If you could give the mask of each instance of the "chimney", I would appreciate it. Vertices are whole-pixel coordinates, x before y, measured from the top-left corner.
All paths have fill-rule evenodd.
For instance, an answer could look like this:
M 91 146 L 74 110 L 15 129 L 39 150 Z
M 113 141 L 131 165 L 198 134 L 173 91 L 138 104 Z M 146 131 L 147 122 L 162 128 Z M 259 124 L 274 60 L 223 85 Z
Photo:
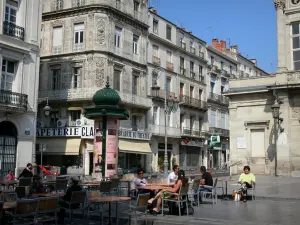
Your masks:
M 157 15 L 157 13 L 158 15 L 157 10 L 153 9 L 153 13 Z
M 212 39 L 212 46 L 216 48 L 217 48 L 217 46 L 219 43 L 218 39 Z
M 180 28 L 184 31 L 186 31 L 186 29 L 184 28 Z
M 221 49 L 224 50 L 226 49 L 226 41 L 222 40 L 220 41 Z
M 250 59 L 251 62 L 256 66 L 257 66 L 257 60 L 255 59 Z

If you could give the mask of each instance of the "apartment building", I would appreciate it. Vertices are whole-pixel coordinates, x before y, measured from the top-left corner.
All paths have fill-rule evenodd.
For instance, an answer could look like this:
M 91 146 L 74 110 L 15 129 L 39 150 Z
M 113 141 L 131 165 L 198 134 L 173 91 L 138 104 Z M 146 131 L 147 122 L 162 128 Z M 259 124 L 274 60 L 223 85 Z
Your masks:
M 153 105 L 151 110 L 152 118 L 150 121 L 152 129 L 151 147 L 153 154 L 152 168 L 155 172 L 163 168 L 163 164 L 165 151 L 165 122 L 167 127 L 167 145 L 169 166 L 171 170 L 173 164 L 179 164 L 182 169 L 196 169 L 201 165 L 205 164 L 205 149 L 204 144 L 206 136 L 203 130 L 205 122 L 205 114 L 207 110 L 206 97 L 206 87 L 205 78 L 207 65 L 206 56 L 206 43 L 183 29 L 178 27 L 158 14 L 156 10 L 150 8 L 149 13 L 148 73 L 149 93 Z M 167 106 L 165 109 L 165 99 L 167 99 Z
M 92 104 L 91 100 L 95 92 L 103 87 L 108 78 L 111 87 L 117 91 L 122 99 L 122 103 L 130 112 L 130 120 L 120 122 L 119 133 L 119 166 L 124 169 L 129 169 L 141 165 L 151 165 L 150 133 L 148 131 L 148 111 L 152 106 L 151 100 L 147 98 L 147 67 L 146 52 L 148 21 L 147 15 L 148 11 L 147 1 L 119 0 L 72 1 L 68 0 L 44 0 L 43 6 L 42 27 L 41 72 L 40 71 L 38 129 L 37 149 L 45 149 L 43 163 L 67 166 L 77 164 L 82 166 L 86 175 L 91 174 L 93 169 L 93 123 L 82 116 L 83 108 Z M 44 113 L 45 106 L 52 108 L 49 113 Z
M 0 80 L 1 80 L 0 101 L 0 153 L 1 151 L 0 161 L 1 175 L 6 175 L 9 169 L 18 174 L 20 169 L 24 168 L 28 162 L 35 162 L 35 143 L 38 84 L 40 53 L 40 34 L 41 12 L 41 1 L 4 0 L 0 2 L 0 10 L 1 14 L 0 23 L 0 67 L 2 68 Z

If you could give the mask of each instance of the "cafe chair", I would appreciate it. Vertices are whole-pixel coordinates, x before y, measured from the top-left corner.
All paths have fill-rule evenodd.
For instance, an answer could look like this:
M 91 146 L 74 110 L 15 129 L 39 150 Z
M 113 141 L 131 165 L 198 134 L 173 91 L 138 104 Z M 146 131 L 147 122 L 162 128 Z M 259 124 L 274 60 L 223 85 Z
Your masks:
M 201 198 L 203 202 L 209 199 L 211 199 L 213 204 L 213 205 L 217 204 L 217 197 L 218 199 L 217 188 L 218 178 L 216 178 L 212 187 L 211 186 L 207 186 L 207 187 L 213 189 L 210 191 L 201 191 Z M 206 187 L 205 185 L 204 187 Z M 198 199 L 199 201 L 199 198 Z M 199 205 L 199 202 L 198 203 Z
M 133 205 L 130 201 L 129 208 L 129 209 L 122 212 L 124 214 L 128 215 L 129 217 L 129 221 L 131 221 L 131 219 L 135 219 L 135 225 L 137 225 L 137 220 L 142 217 L 146 218 L 145 219 L 145 224 L 147 225 L 147 213 L 148 201 L 150 197 L 150 193 L 147 193 L 143 194 L 139 194 L 137 197 L 136 203 Z
M 61 192 L 59 191 L 64 192 L 67 190 L 68 184 L 68 180 L 66 179 L 57 179 L 55 183 L 55 191 L 57 192 Z
M 197 202 L 196 203 L 199 207 L 200 203 L 199 201 L 200 195 L 200 183 L 201 179 L 195 179 L 192 184 L 192 186 L 189 194 L 189 198 L 193 203 Z M 196 198 L 198 199 L 195 199 Z
M 6 191 L 4 193 L 3 191 L 0 195 L 0 199 L 1 201 L 8 202 L 17 201 L 17 194 L 16 192 Z
M 58 201 L 58 197 L 42 197 L 44 198 L 39 198 L 39 202 L 37 210 L 37 215 L 36 219 L 37 223 L 43 223 L 51 221 L 54 221 L 55 225 L 57 225 L 57 214 L 59 210 Z
M 87 217 L 87 221 L 89 221 L 89 216 L 92 214 L 100 215 L 98 214 L 101 213 L 101 224 L 103 224 L 103 207 L 100 208 L 99 205 L 101 204 L 92 203 L 89 201 L 90 199 L 100 197 L 101 195 L 102 194 L 98 191 L 87 191 L 86 194 L 87 194 L 86 203 L 86 207 L 87 211 L 86 215 Z
M 110 195 L 111 188 L 112 182 L 110 181 L 101 181 L 100 184 L 100 188 L 99 186 L 100 192 L 103 196 L 104 195 Z
M 14 211 L 12 212 L 7 212 L 11 215 L 9 215 L 12 219 L 12 224 L 15 225 L 27 225 L 36 224 L 36 214 L 38 206 L 39 200 L 37 199 L 30 199 L 22 200 L 24 199 L 20 200 L 17 200 L 16 206 Z

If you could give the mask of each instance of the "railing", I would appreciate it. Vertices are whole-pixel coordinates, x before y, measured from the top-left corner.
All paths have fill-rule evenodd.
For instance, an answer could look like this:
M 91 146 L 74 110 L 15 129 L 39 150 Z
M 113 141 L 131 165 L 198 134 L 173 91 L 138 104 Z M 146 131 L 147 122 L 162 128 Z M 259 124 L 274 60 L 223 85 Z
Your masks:
M 137 131 L 131 130 L 124 128 L 119 128 L 119 130 L 118 134 L 120 138 L 138 139 L 145 140 L 150 140 L 151 136 L 151 133 L 149 132 L 141 131 Z
M 91 100 L 96 92 L 100 89 L 96 87 L 92 87 L 94 88 L 82 88 L 70 89 L 52 90 L 40 91 L 39 94 L 39 101 L 43 101 L 47 96 L 49 100 L 72 101 L 82 101 Z M 121 101 L 122 103 L 127 104 L 139 106 L 149 108 L 152 106 L 152 100 L 145 97 L 140 96 L 118 91 L 119 96 L 120 94 Z
M 205 77 L 202 75 L 199 76 L 199 81 L 204 84 L 205 84 Z
M 181 135 L 184 136 L 191 136 L 202 137 L 206 137 L 208 134 L 208 132 L 205 133 L 197 129 L 192 128 L 188 128 L 184 127 L 182 128 L 181 129 Z
M 196 54 L 196 50 L 195 47 L 190 47 L 190 51 L 192 54 Z
M 28 95 L 4 90 L 0 90 L 0 104 L 9 107 L 14 107 L 27 110 L 28 106 Z
M 152 135 L 163 136 L 165 135 L 165 126 L 150 124 L 149 127 L 150 128 L 149 130 L 151 131 Z M 175 127 L 171 127 L 167 126 L 167 136 L 178 137 L 182 136 L 181 135 L 180 128 Z
M 161 62 L 159 57 L 155 56 L 152 56 L 152 63 L 156 65 L 160 66 Z
M 24 38 L 25 32 L 24 28 L 16 25 L 16 24 L 6 21 L 4 21 L 3 24 L 3 34 L 6 35 L 13 37 L 14 37 L 23 41 L 24 41 Z
M 84 6 L 86 4 L 86 0 L 72 0 L 72 7 L 77 7 Z
M 173 92 L 168 92 L 166 93 L 166 91 L 162 89 L 155 89 L 155 87 L 152 87 L 150 91 L 150 95 L 152 98 L 165 99 L 166 94 L 167 94 L 167 99 L 170 100 L 177 100 L 176 96 L 175 98 L 175 93 Z
M 181 75 L 185 76 L 186 72 L 186 69 L 182 67 L 180 67 L 180 75 Z
M 62 52 L 62 46 L 53 46 L 52 48 L 52 52 L 54 55 L 59 54 L 63 53 Z
M 210 100 L 221 103 L 222 104 L 228 105 L 229 104 L 229 100 L 228 97 L 227 97 L 220 95 L 210 92 L 208 98 L 208 100 Z
M 64 0 L 54 0 L 53 2 L 52 0 L 51 9 L 52 11 L 56 11 L 61 10 L 64 8 Z
M 213 69 L 211 70 L 217 73 L 220 73 L 221 71 L 216 65 L 212 65 L 211 69 Z
M 85 50 L 84 49 L 84 47 L 83 43 L 79 43 L 77 44 L 73 44 L 73 52 L 77 52 Z
M 183 127 L 182 129 L 181 127 L 181 135 L 182 135 L 185 136 L 183 135 L 191 136 L 192 135 L 192 131 L 191 128 L 187 128 Z
M 185 43 L 181 41 L 180 43 L 180 47 L 185 50 L 186 50 L 186 43 Z
M 196 77 L 196 73 L 192 71 L 190 71 L 190 78 L 195 79 Z
M 166 65 L 166 69 L 169 71 L 173 72 L 174 71 L 174 67 L 173 63 L 169 62 L 167 62 Z
M 202 59 L 204 59 L 204 53 L 199 51 L 199 57 Z
M 200 99 L 196 99 L 192 97 L 184 95 L 180 95 L 180 102 L 184 105 L 191 106 L 195 108 L 206 110 L 207 110 L 207 102 L 199 100 Z
M 209 131 L 212 135 L 219 135 L 225 137 L 229 137 L 229 130 L 215 127 L 211 127 L 210 126 Z

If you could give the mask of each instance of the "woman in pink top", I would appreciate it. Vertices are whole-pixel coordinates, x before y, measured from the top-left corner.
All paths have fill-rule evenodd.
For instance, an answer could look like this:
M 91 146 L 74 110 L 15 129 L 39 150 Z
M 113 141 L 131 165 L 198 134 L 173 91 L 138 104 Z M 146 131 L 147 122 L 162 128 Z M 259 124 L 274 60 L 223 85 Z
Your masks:
M 15 179 L 15 177 L 12 172 L 13 171 L 9 170 L 7 176 L 6 177 L 8 181 L 11 181 Z

